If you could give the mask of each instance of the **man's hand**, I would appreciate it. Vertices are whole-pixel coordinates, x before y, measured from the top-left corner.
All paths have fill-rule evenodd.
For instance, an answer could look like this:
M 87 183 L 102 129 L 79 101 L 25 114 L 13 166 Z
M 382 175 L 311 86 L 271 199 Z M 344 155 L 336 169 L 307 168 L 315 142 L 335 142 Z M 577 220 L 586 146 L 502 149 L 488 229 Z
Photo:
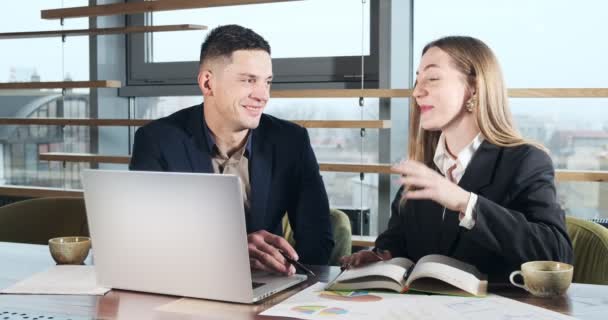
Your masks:
M 390 251 L 385 250 L 380 252 L 376 252 L 369 250 L 363 250 L 355 253 L 351 255 L 342 257 L 340 260 L 342 269 L 347 269 L 353 267 L 358 267 L 366 265 L 373 262 L 389 260 L 393 257 Z
M 281 273 L 288 275 L 293 275 L 295 272 L 295 267 L 288 262 L 283 256 L 279 250 L 281 250 L 287 255 L 297 261 L 299 258 L 296 252 L 284 238 L 270 233 L 265 230 L 260 230 L 255 232 L 248 234 L 248 248 L 251 268 L 261 270 L 272 272 Z

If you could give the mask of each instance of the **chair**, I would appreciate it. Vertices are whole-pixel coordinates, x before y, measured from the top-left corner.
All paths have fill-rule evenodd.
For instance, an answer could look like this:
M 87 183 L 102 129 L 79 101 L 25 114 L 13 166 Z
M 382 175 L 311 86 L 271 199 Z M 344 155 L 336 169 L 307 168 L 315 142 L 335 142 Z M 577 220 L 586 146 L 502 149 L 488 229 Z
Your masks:
M 40 198 L 21 201 L 0 207 L 0 241 L 11 242 L 37 244 L 48 244 L 48 239 L 61 236 L 89 236 L 89 232 L 87 223 L 85 206 L 83 198 L 75 197 L 50 197 L 48 198 Z
M 608 284 L 608 229 L 594 222 L 573 217 L 567 215 L 566 222 L 568 233 L 572 241 L 574 254 L 574 269 L 573 282 L 595 284 Z
M 337 209 L 330 209 L 330 220 L 332 228 L 334 241 L 334 247 L 330 255 L 329 264 L 332 265 L 339 265 L 339 259 L 343 256 L 350 255 L 352 250 L 351 233 L 351 225 L 348 216 L 343 212 Z M 289 224 L 287 213 L 283 218 L 282 222 L 283 234 L 286 240 L 294 247 L 295 243 L 292 229 Z

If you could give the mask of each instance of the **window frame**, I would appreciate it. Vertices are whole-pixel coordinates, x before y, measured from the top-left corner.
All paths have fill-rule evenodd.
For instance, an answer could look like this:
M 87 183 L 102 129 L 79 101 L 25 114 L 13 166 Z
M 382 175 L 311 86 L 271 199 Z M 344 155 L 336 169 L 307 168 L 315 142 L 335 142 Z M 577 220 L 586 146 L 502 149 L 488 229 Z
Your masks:
M 361 88 L 360 72 L 361 68 L 361 56 L 337 56 L 335 57 L 283 58 L 272 59 L 274 76 L 273 81 L 273 88 L 298 88 L 305 84 L 309 89 L 312 83 L 317 88 Z M 136 90 L 130 90 L 129 87 L 142 86 L 167 86 L 165 90 L 160 90 L 156 93 L 144 94 L 148 96 L 174 95 L 169 93 L 175 86 L 196 85 L 196 78 L 198 70 L 198 61 L 150 63 L 150 52 L 146 46 L 152 42 L 152 33 L 127 34 L 127 88 L 121 89 L 121 95 L 125 96 Z M 379 14 L 380 0 L 370 0 L 370 55 L 365 56 L 365 72 L 364 76 L 366 88 L 378 88 L 379 76 Z M 152 17 L 150 13 L 127 16 L 127 25 L 143 25 L 150 24 Z M 186 93 L 178 89 L 179 94 Z M 353 74 L 353 70 L 357 70 L 357 74 Z

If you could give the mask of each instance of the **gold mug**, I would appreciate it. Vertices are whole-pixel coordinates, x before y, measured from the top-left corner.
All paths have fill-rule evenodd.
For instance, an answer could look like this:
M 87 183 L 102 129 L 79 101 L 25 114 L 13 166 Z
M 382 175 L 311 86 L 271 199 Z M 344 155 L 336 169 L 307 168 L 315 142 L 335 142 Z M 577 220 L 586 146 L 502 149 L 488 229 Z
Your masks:
M 573 273 L 573 266 L 569 264 L 555 261 L 532 261 L 521 264 L 521 271 L 519 270 L 512 272 L 509 278 L 511 283 L 516 286 L 524 289 L 534 295 L 540 297 L 553 297 L 562 295 L 566 292 L 572 281 Z M 514 277 L 519 274 L 523 277 L 523 285 L 515 282 Z
M 49 240 L 49 249 L 53 258 L 57 264 L 74 264 L 78 265 L 83 263 L 87 256 L 91 247 L 91 239 L 88 237 L 72 236 L 74 237 L 62 237 L 54 238 Z

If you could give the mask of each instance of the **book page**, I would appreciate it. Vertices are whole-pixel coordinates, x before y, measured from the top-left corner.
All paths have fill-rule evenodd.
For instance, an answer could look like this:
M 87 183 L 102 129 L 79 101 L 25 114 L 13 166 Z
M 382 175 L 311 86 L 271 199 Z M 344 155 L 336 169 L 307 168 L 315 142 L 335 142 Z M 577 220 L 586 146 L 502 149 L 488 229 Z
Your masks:
M 423 264 L 426 262 L 435 262 L 447 265 L 466 272 L 472 274 L 480 280 L 485 279 L 485 275 L 478 271 L 476 267 L 472 265 L 450 257 L 443 255 L 433 254 L 422 257 L 420 260 L 419 258 L 418 264 Z
M 412 261 L 404 257 L 396 257 L 389 260 L 384 261 L 384 263 L 397 265 L 402 267 L 407 270 L 409 270 L 414 264 Z
M 402 283 L 405 277 L 407 272 L 413 264 L 408 258 L 399 257 L 384 261 L 380 261 L 363 266 L 346 270 L 337 278 L 337 282 L 349 282 L 349 280 L 359 279 L 367 277 L 374 278 L 381 276 L 389 278 L 399 283 Z
M 445 286 L 442 287 L 438 282 L 426 279 L 420 283 L 420 288 L 413 282 L 422 278 L 434 278 L 456 287 L 476 296 L 485 295 L 487 291 L 487 281 L 483 280 L 484 276 L 475 267 L 452 258 L 446 256 L 436 255 L 431 255 L 421 258 L 408 279 L 406 285 L 418 290 L 432 292 L 450 294 L 457 294 L 458 292 Z

